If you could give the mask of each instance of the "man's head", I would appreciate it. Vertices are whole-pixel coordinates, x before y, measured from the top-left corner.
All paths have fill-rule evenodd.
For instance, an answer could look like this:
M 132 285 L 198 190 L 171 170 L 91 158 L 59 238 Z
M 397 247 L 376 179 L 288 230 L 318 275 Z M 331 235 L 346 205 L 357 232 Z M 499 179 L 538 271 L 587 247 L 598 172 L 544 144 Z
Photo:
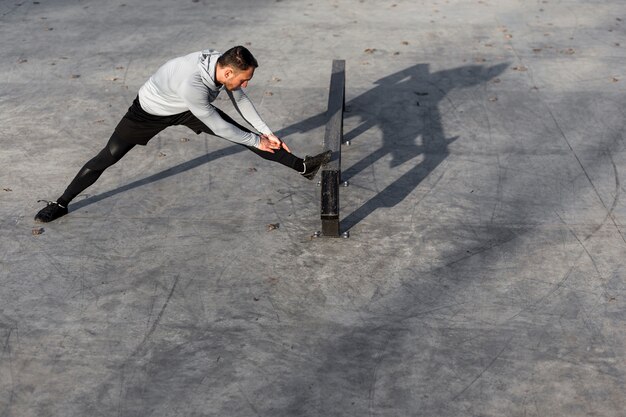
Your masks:
M 216 81 L 222 84 L 230 91 L 247 87 L 248 81 L 252 78 L 254 71 L 258 64 L 256 60 L 248 49 L 242 46 L 235 46 L 224 53 L 217 59 L 216 77 Z

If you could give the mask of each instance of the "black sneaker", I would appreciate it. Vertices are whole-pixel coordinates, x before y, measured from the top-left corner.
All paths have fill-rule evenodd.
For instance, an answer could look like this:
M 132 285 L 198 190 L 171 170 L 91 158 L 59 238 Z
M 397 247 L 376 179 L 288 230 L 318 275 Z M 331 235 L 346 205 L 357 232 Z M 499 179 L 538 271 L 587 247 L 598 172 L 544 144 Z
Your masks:
M 331 158 L 332 153 L 331 149 L 326 151 L 312 157 L 307 155 L 304 160 L 304 164 L 305 170 L 301 175 L 312 181 L 321 166 L 329 162 Z
M 55 201 L 40 200 L 37 202 L 45 201 L 47 204 L 47 206 L 40 210 L 35 217 L 35 221 L 40 222 L 50 222 L 69 213 L 67 207 L 62 206 Z

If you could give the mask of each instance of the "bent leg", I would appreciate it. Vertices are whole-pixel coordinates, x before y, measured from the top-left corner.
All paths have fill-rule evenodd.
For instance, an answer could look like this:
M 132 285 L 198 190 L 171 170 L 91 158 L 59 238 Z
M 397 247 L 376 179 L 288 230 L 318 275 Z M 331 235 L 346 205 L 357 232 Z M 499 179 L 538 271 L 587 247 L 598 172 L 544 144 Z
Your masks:
M 63 194 L 57 201 L 61 205 L 67 207 L 70 201 L 94 183 L 106 169 L 121 159 L 126 153 L 132 149 L 135 145 L 124 140 L 115 133 L 113 133 L 106 146 L 93 158 L 85 164 L 72 181 Z

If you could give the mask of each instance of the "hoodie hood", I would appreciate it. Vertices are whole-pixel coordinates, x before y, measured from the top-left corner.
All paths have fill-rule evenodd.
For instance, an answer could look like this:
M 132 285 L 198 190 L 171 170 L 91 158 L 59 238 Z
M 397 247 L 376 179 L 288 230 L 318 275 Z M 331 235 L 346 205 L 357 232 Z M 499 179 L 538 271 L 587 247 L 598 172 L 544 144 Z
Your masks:
M 223 85 L 217 83 L 215 79 L 215 70 L 218 58 L 221 56 L 221 53 L 215 50 L 211 49 L 207 49 L 202 51 L 200 58 L 199 65 L 201 77 L 204 84 L 212 90 L 217 91 L 223 90 Z

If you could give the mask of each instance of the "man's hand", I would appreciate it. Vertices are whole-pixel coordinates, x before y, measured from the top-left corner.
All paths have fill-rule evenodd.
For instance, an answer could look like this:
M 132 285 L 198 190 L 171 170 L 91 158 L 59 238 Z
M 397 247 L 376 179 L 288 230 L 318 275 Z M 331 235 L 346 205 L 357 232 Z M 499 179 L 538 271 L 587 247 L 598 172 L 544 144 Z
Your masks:
M 291 153 L 291 152 L 287 145 L 279 139 L 279 138 L 272 134 L 273 135 L 261 135 L 260 140 L 259 149 L 265 151 L 272 153 L 276 150 L 283 148 L 288 152 Z

